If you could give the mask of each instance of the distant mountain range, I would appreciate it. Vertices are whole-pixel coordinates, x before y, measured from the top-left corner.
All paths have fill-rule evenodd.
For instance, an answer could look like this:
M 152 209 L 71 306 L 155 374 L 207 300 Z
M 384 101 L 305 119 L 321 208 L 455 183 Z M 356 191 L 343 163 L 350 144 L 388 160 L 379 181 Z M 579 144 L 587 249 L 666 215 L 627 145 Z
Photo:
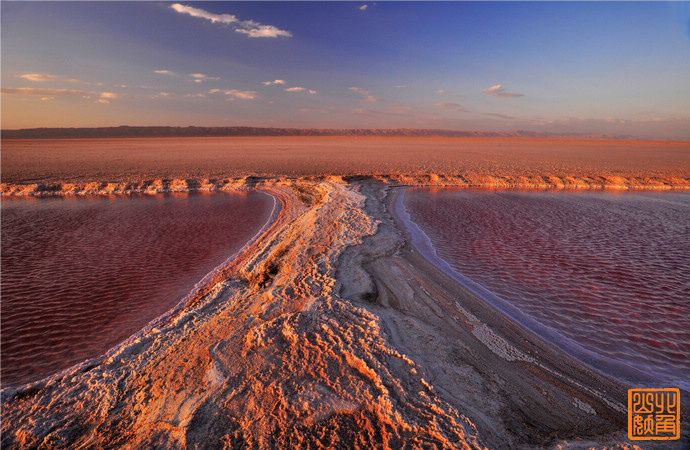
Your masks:
M 615 140 L 632 140 L 633 136 L 613 134 L 564 134 L 518 130 L 506 132 L 462 131 L 431 129 L 375 129 L 285 128 L 249 127 L 198 127 L 194 126 L 184 127 L 158 126 L 120 126 L 114 127 L 80 128 L 37 128 L 13 130 L 2 130 L 1 135 L 2 139 L 57 139 L 98 138 L 175 137 L 217 137 L 240 136 L 370 136 L 393 137 L 464 137 L 549 138 L 602 139 Z

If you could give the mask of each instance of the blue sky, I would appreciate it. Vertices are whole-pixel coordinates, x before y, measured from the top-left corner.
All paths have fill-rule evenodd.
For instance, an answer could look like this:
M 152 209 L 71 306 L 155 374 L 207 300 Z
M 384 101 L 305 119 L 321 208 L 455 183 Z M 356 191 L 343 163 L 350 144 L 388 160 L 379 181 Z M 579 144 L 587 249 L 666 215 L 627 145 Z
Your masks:
M 406 128 L 438 128 L 462 130 L 525 130 L 583 133 L 619 133 L 662 139 L 690 139 L 690 8 L 688 3 L 638 2 L 589 3 L 585 2 L 13 2 L 2 1 L 2 127 L 157 125 Z

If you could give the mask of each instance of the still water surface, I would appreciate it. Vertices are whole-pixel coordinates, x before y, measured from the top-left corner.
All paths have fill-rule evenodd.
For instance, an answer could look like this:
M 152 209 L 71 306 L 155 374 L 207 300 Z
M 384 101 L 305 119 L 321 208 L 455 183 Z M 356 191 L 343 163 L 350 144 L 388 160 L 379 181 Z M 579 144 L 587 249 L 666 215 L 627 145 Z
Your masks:
M 690 192 L 623 192 L 511 191 L 411 189 L 404 194 L 404 206 L 426 241 L 430 240 L 429 252 L 432 258 L 439 258 L 464 280 L 477 283 L 502 310 L 518 312 L 514 316 L 583 360 L 617 377 L 670 385 L 665 387 L 690 386 L 690 224 Z
M 269 220 L 274 204 L 272 197 L 259 191 L 239 193 L 193 193 L 158 195 L 96 197 L 2 198 L 1 342 L 2 346 L 1 374 L 3 386 L 20 384 L 45 377 L 91 357 L 101 354 L 139 330 L 150 321 L 174 307 L 206 275 L 243 247 Z

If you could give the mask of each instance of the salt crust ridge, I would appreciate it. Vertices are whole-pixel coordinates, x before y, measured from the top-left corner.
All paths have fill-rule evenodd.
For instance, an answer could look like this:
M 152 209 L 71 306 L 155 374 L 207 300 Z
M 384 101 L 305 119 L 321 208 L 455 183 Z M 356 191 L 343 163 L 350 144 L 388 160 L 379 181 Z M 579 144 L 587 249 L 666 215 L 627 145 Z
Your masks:
M 610 189 L 685 190 L 690 189 L 690 178 L 655 176 L 622 176 L 610 175 L 588 176 L 557 176 L 553 175 L 531 176 L 460 175 L 456 176 L 432 174 L 420 176 L 410 176 L 398 174 L 374 175 L 363 177 L 339 177 L 328 176 L 301 178 L 303 180 L 335 180 L 366 179 L 383 181 L 390 185 L 514 189 Z M 0 190 L 3 196 L 80 195 L 159 193 L 199 191 L 220 191 L 252 187 L 257 183 L 274 179 L 270 177 L 249 176 L 249 177 L 214 179 L 157 179 L 135 182 L 109 182 L 63 183 L 59 182 L 24 184 L 1 183 Z

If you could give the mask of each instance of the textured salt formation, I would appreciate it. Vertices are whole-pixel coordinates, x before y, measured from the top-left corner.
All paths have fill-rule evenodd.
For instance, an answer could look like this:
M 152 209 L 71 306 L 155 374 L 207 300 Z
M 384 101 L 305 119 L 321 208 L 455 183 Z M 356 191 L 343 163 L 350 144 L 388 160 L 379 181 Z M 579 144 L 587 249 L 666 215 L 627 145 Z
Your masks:
M 397 219 L 389 213 L 393 196 L 386 184 L 375 180 L 348 183 L 334 177 L 321 181 L 277 181 L 257 183 L 282 200 L 281 216 L 271 229 L 213 282 L 206 293 L 104 356 L 39 383 L 2 391 L 2 443 L 4 447 L 239 448 L 339 447 L 356 448 L 416 448 L 423 447 L 468 448 L 549 445 L 585 438 L 588 443 L 625 446 L 625 387 L 591 372 L 518 327 L 435 268 L 410 247 Z M 680 404 L 690 404 L 686 395 Z
M 482 175 L 448 176 L 434 174 L 417 176 L 395 174 L 386 176 L 368 176 L 364 178 L 393 185 L 406 186 L 424 186 L 470 188 L 521 189 L 628 189 L 661 190 L 690 190 L 690 178 L 662 176 L 652 177 L 626 177 L 601 175 L 582 177 L 534 176 L 504 176 Z M 264 177 L 244 177 L 240 178 L 208 179 L 157 179 L 139 182 L 42 183 L 22 184 L 2 183 L 0 189 L 1 195 L 22 196 L 131 194 L 200 191 L 218 191 L 244 189 L 271 179 Z M 314 181 L 332 178 L 331 177 L 311 177 Z M 364 177 L 354 177 L 359 180 Z
M 357 244 L 364 235 L 375 233 L 375 222 L 360 210 L 364 198 L 338 183 L 301 186 L 298 193 L 315 204 L 308 209 L 295 201 L 288 187 L 273 187 L 284 203 L 283 218 L 241 264 L 237 276 L 219 283 L 209 295 L 103 358 L 53 379 L 20 389 L 3 391 L 3 446 L 80 446 L 99 447 L 117 445 L 141 447 L 249 445 L 270 448 L 312 443 L 367 447 L 376 443 L 396 447 L 408 443 L 479 447 L 476 431 L 468 420 L 434 394 L 424 382 L 418 366 L 388 345 L 375 316 L 339 297 L 335 291 L 334 267 L 344 246 Z

